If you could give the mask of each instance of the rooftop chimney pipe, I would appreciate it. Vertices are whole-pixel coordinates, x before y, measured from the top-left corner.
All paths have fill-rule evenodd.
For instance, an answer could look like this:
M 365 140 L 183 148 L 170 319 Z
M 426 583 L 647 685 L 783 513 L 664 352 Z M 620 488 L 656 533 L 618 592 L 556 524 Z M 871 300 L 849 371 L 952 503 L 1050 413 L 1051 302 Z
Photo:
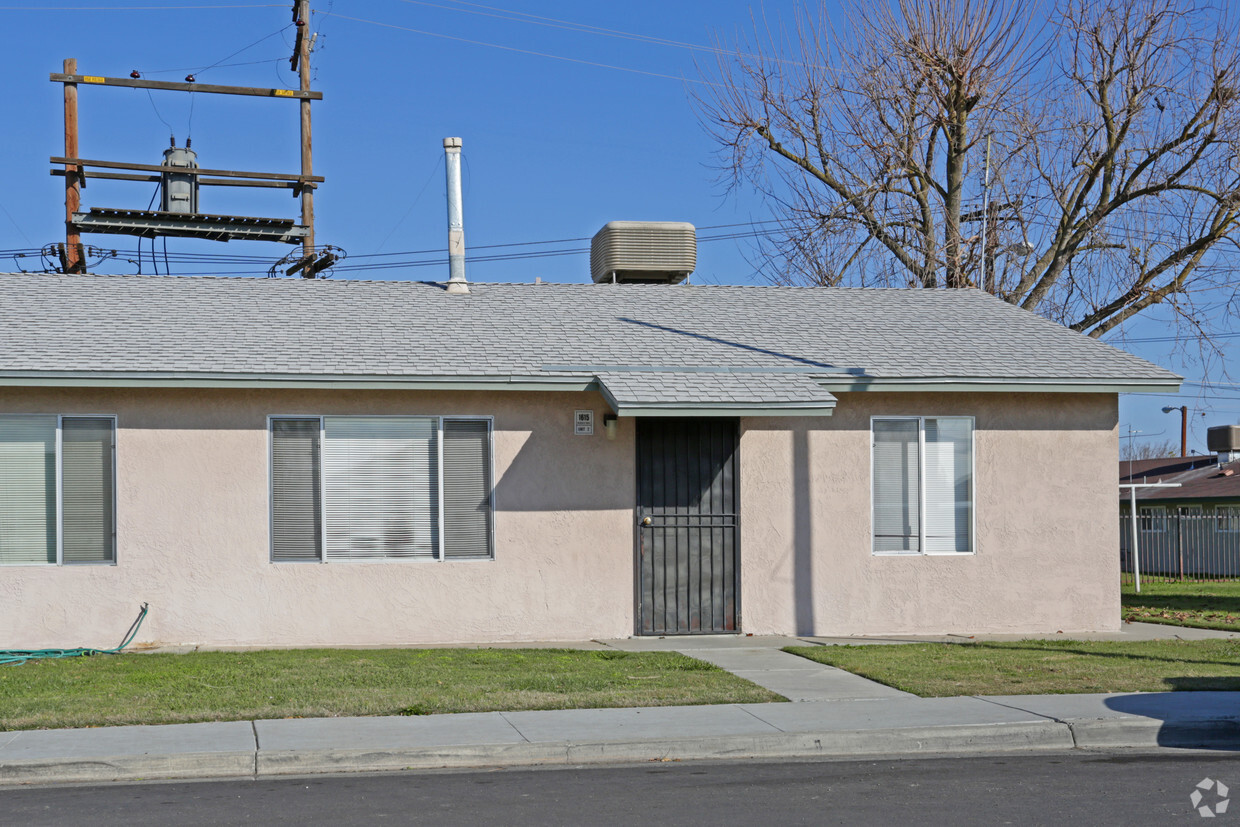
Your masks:
M 460 168 L 462 140 L 458 137 L 443 138 L 446 167 L 449 241 L 449 278 L 446 289 L 448 293 L 466 294 L 470 292 L 465 274 L 465 257 L 461 176 Z

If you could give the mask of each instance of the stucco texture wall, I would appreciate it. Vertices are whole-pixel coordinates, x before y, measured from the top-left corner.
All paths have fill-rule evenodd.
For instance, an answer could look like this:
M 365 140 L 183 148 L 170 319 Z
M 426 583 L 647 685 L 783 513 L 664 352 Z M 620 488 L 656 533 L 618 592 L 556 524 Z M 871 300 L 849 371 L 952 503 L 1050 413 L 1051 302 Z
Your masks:
M 0 567 L 0 648 L 114 646 L 144 600 L 152 609 L 137 642 L 146 645 L 380 645 L 627 637 L 634 632 L 634 420 L 621 419 L 615 441 L 603 436 L 604 400 L 595 393 L 0 388 L 0 413 L 112 414 L 117 416 L 118 566 Z M 1115 478 L 1117 411 L 1115 395 L 842 393 L 834 417 L 747 419 L 740 421 L 742 632 L 822 635 L 1078 631 L 1115 629 L 1119 618 Z M 496 559 L 492 561 L 270 564 L 267 416 L 288 414 L 487 415 L 494 417 Z M 870 415 L 972 415 L 976 420 L 976 554 L 958 556 L 874 557 L 870 552 Z M 596 435 L 573 436 L 573 412 L 595 410 Z
M 1115 467 L 1117 452 L 1117 402 L 1114 394 L 925 394 L 841 393 L 835 414 L 827 419 L 744 418 L 741 437 L 742 535 L 742 599 L 745 632 L 831 635 L 975 633 L 1046 633 L 1115 630 L 1119 624 L 1118 530 Z M 965 415 L 975 417 L 975 554 L 877 557 L 871 553 L 870 417 L 877 415 Z
M 0 567 L 0 648 L 115 646 L 144 600 L 152 607 L 138 639 L 138 644 L 281 645 L 373 645 L 629 636 L 633 629 L 633 423 L 621 422 L 616 440 L 606 440 L 600 423 L 607 404 L 595 393 L 86 389 L 0 389 L 0 413 L 116 414 L 118 566 Z M 496 559 L 492 561 L 270 564 L 267 417 L 280 414 L 493 415 L 494 421 Z M 595 410 L 595 436 L 573 436 L 573 416 L 576 409 Z

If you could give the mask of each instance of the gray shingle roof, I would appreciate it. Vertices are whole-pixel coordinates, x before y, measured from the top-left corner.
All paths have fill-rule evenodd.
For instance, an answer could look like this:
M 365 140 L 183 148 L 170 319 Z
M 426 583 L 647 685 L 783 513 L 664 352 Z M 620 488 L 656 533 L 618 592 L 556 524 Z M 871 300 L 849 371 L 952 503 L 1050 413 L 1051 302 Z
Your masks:
M 471 296 L 447 295 L 440 285 L 418 282 L 21 274 L 0 274 L 0 376 L 92 372 L 109 376 L 145 374 L 195 376 L 516 377 L 539 378 L 607 373 L 625 394 L 644 387 L 688 398 L 710 397 L 709 380 L 685 378 L 696 372 L 725 371 L 763 375 L 732 386 L 733 391 L 783 397 L 809 392 L 807 383 L 775 381 L 775 373 L 913 379 L 968 377 L 990 380 L 1089 380 L 1163 384 L 1179 378 L 1168 371 L 974 290 L 952 290 L 564 284 L 473 284 Z M 635 368 L 673 369 L 669 377 L 622 381 L 614 376 Z
M 596 374 L 603 393 L 618 410 L 651 408 L 672 401 L 680 406 L 737 407 L 804 407 L 829 408 L 834 406 L 835 397 L 809 375 L 794 373 L 646 371 L 602 372 Z
M 1161 458 L 1146 460 L 1120 461 L 1120 483 L 1164 482 L 1181 484 L 1179 488 L 1146 488 L 1137 490 L 1137 499 L 1143 502 L 1175 500 L 1183 501 L 1228 499 L 1240 503 L 1240 460 L 1220 464 L 1218 454 L 1180 458 Z M 1121 489 L 1121 500 L 1127 501 L 1129 491 Z

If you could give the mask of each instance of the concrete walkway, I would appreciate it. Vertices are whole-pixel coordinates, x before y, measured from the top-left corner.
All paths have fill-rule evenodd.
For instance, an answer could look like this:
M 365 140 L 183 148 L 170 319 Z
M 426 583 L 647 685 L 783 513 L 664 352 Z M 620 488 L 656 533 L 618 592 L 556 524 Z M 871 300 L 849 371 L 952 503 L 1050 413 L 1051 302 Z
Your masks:
M 0 733 L 0 784 L 59 783 L 146 779 L 246 777 L 442 768 L 494 767 L 735 758 L 789 758 L 971 754 L 1032 750 L 1194 748 L 1240 751 L 1240 692 L 920 698 L 779 651 L 780 647 L 809 641 L 792 638 L 702 637 L 544 644 L 565 647 L 679 651 L 716 664 L 798 702 L 790 703 L 478 713 L 434 716 L 294 719 Z M 1173 626 L 1135 632 L 1176 637 Z M 813 639 L 824 646 L 838 641 Z
M 785 646 L 805 646 L 808 640 L 787 637 L 709 636 L 663 638 L 637 638 L 613 641 L 598 641 L 610 647 L 630 651 L 672 650 L 708 662 L 770 690 L 794 702 L 911 698 L 915 696 L 828 665 L 822 664 L 781 651 Z

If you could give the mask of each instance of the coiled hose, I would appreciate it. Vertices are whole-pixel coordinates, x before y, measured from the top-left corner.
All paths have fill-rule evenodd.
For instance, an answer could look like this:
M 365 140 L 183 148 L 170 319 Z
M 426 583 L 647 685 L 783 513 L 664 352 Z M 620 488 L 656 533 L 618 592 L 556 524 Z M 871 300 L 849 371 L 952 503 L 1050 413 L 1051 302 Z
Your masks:
M 135 637 L 148 611 L 148 604 L 143 602 L 137 617 L 129 629 L 121 643 L 117 647 L 110 649 L 78 648 L 66 649 L 16 650 L 0 650 L 0 665 L 18 665 L 30 660 L 45 659 L 58 659 L 97 655 L 117 654 L 123 650 Z

